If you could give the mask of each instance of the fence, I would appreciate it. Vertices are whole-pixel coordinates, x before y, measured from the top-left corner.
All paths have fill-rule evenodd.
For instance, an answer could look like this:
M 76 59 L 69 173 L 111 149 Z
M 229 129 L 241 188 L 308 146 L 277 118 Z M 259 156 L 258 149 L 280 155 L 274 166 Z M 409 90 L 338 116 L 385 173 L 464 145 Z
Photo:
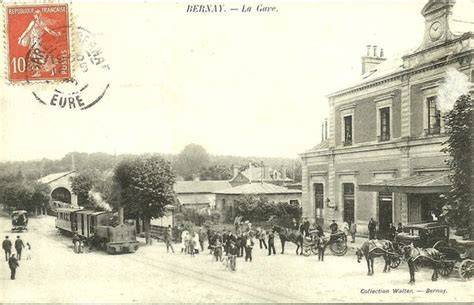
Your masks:
M 163 226 L 151 225 L 150 228 L 151 237 L 156 239 L 159 240 L 164 240 L 164 237 L 168 227 Z M 174 227 L 171 231 L 171 237 L 172 241 L 180 241 L 180 237 L 179 234 L 178 229 Z

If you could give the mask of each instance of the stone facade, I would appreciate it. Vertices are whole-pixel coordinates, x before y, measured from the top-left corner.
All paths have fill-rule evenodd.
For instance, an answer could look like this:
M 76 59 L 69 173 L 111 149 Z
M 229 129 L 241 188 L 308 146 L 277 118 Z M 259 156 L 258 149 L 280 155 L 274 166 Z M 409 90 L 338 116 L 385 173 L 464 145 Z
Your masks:
M 303 166 L 302 200 L 304 216 L 328 224 L 333 219 L 339 222 L 349 219 L 357 223 L 359 233 L 367 232 L 367 224 L 371 217 L 385 227 L 389 222 L 398 223 L 418 222 L 425 220 L 426 212 L 422 206 L 428 200 L 435 200 L 439 195 L 421 195 L 407 193 L 359 191 L 359 185 L 418 175 L 433 175 L 446 172 L 446 155 L 440 152 L 441 145 L 446 139 L 443 122 L 439 118 L 439 100 L 438 93 L 451 69 L 463 74 L 472 82 L 474 77 L 472 60 L 474 41 L 473 32 L 459 32 L 452 16 L 456 1 L 429 1 L 422 11 L 425 21 L 425 35 L 421 46 L 400 58 L 388 59 L 367 72 L 360 83 L 329 95 L 329 135 L 327 141 L 301 154 Z

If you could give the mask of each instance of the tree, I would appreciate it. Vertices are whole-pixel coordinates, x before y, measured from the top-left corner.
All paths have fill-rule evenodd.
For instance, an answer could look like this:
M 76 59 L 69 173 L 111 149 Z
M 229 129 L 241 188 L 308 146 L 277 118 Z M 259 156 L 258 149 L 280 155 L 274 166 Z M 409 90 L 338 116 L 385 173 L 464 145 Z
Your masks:
M 200 173 L 200 179 L 203 180 L 228 180 L 232 178 L 232 172 L 231 168 L 223 165 L 216 165 L 218 164 L 210 166 L 201 168 Z
M 29 212 L 33 212 L 38 213 L 38 210 L 42 210 L 46 208 L 50 199 L 50 189 L 48 185 L 31 181 L 26 181 L 8 180 L 8 177 L 6 180 L 0 179 L 4 181 L 9 181 L 0 184 L 0 198 L 2 203 L 10 210 L 25 210 Z
M 181 176 L 186 180 L 192 180 L 199 174 L 199 170 L 203 167 L 208 166 L 209 162 L 209 156 L 205 149 L 202 146 L 194 144 L 187 144 L 177 157 L 174 166 L 177 174 Z
M 150 220 L 154 218 L 158 218 L 163 216 L 165 212 L 165 206 L 171 204 L 175 204 L 175 195 L 173 187 L 175 181 L 175 177 L 169 162 L 158 156 L 147 156 L 145 157 L 137 157 L 122 161 L 116 168 L 113 179 L 119 193 L 118 198 L 118 203 L 125 208 L 127 215 L 131 215 L 143 220 L 144 224 L 146 240 L 147 244 L 151 243 L 150 232 Z
M 50 192 L 51 191 L 50 186 L 42 183 L 34 182 L 33 185 L 33 194 L 31 198 L 31 205 L 34 210 L 35 210 L 35 214 L 46 214 L 46 210 L 51 199 Z
M 97 183 L 98 183 L 100 174 L 97 170 L 86 170 L 81 172 L 76 176 L 71 178 L 71 186 L 73 193 L 78 196 L 78 204 L 86 208 L 93 208 L 94 204 L 89 195 L 89 194 Z
M 470 226 L 470 238 L 473 239 L 474 235 L 472 222 L 473 202 L 471 186 L 472 178 L 472 132 L 473 122 L 472 115 L 473 109 L 472 100 L 470 95 L 462 95 L 457 99 L 452 110 L 447 113 L 445 117 L 445 126 L 449 137 L 443 145 L 445 146 L 442 151 L 449 154 L 451 157 L 447 162 L 451 169 L 451 173 L 450 177 L 452 184 L 452 190 L 447 194 L 446 198 L 450 206 L 450 209 L 447 214 L 447 219 L 449 223 L 455 226 L 459 229 L 468 229 Z
M 302 208 L 297 204 L 291 204 L 287 202 L 277 202 L 279 203 L 269 202 L 267 197 L 263 196 L 249 195 L 245 195 L 234 201 L 235 203 L 235 215 L 244 217 L 243 219 L 251 221 L 266 221 L 273 216 L 279 218 L 280 224 L 290 228 L 293 218 L 298 221 L 302 215 Z

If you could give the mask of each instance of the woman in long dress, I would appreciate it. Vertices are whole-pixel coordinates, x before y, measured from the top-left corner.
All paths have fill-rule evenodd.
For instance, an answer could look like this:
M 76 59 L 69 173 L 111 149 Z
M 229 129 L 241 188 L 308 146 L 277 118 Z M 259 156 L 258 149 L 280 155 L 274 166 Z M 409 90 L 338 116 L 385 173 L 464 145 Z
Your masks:
M 184 230 L 181 234 L 181 252 L 185 252 L 183 253 L 187 254 L 187 244 L 189 237 L 189 232 L 186 230 Z
M 31 246 L 29 242 L 27 242 L 25 247 L 23 251 L 24 251 L 24 256 L 25 256 L 27 260 L 31 259 Z

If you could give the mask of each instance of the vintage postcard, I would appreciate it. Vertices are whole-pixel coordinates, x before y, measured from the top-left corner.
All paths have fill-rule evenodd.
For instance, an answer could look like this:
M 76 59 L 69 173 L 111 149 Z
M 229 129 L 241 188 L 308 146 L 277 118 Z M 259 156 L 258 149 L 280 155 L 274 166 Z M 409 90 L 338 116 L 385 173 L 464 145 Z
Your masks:
M 0 303 L 446 303 L 474 301 L 474 165 L 473 160 L 474 0 L 238 1 L 92 1 L 42 0 L 0 1 L 0 177 L 0 237 L 2 244 L 0 271 Z

